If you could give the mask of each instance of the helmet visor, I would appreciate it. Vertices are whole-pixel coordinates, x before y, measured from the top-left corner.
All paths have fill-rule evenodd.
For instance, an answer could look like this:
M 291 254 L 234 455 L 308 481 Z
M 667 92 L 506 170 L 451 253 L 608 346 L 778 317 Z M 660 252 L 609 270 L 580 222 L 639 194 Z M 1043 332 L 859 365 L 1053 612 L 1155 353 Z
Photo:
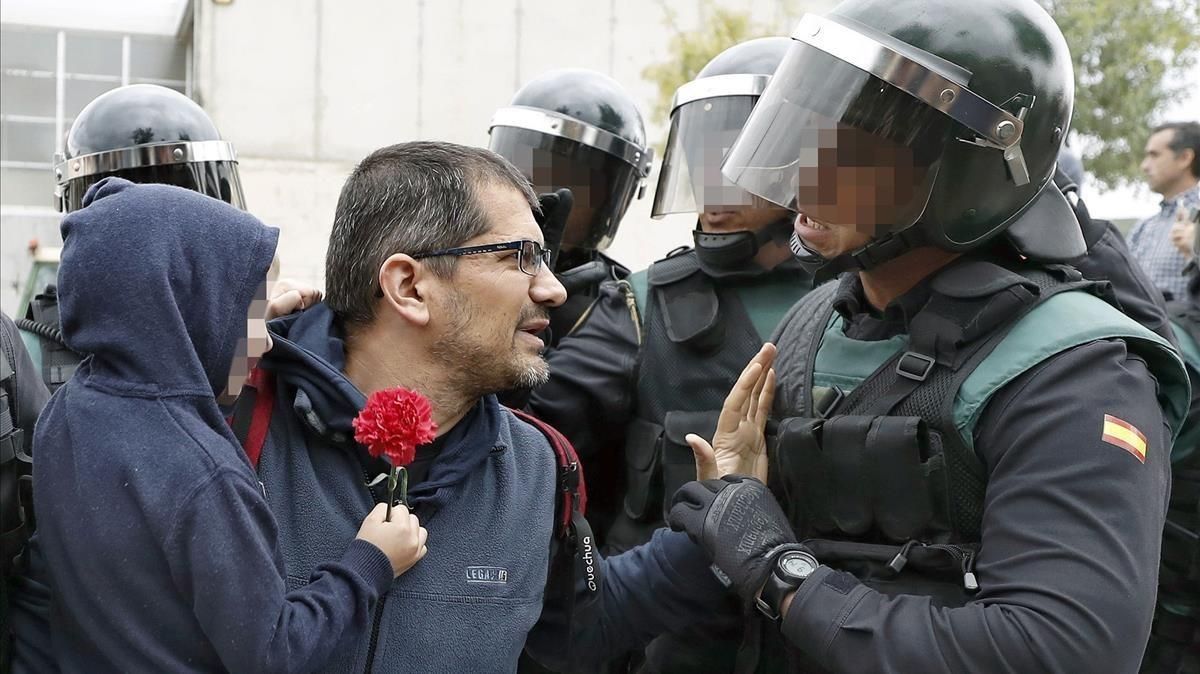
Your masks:
M 669 135 L 652 208 L 652 217 L 659 217 L 673 213 L 698 213 L 708 211 L 771 207 L 766 201 L 751 194 L 736 185 L 721 173 L 721 164 L 749 117 L 759 96 L 740 95 L 705 98 L 686 103 L 673 110 Z
M 515 165 L 530 181 L 536 193 L 550 192 L 562 188 L 571 189 L 574 202 L 563 236 L 563 247 L 602 250 L 610 244 L 641 180 L 636 167 L 605 151 L 568 139 L 518 127 L 496 126 L 491 131 L 489 148 Z
M 73 179 L 60 186 L 60 203 L 62 211 L 68 213 L 82 208 L 84 195 L 91 186 L 107 177 L 114 176 L 142 184 L 166 184 L 186 188 L 224 201 L 245 211 L 245 201 L 237 170 L 237 164 L 233 161 L 212 161 L 145 166 L 89 175 Z
M 796 40 L 790 48 L 725 161 L 722 171 L 733 183 L 762 198 L 826 224 L 850 225 L 876 236 L 908 227 L 920 218 L 929 199 L 952 122 L 946 115 L 890 84 L 815 47 Z

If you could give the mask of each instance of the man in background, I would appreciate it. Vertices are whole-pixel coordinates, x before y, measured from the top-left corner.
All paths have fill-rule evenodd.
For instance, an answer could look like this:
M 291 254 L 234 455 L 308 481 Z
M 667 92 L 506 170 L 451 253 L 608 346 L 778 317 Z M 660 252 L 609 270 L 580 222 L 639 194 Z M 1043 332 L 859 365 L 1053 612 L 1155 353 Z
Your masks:
M 1172 241 L 1171 233 L 1177 210 L 1200 207 L 1200 123 L 1194 122 L 1165 123 L 1154 129 L 1147 143 L 1141 168 L 1151 190 L 1162 195 L 1159 212 L 1137 224 L 1130 233 L 1129 244 L 1134 257 L 1144 267 L 1157 288 L 1162 291 L 1167 299 L 1181 299 L 1185 296 L 1187 281 L 1182 272 L 1189 258 L 1181 252 Z

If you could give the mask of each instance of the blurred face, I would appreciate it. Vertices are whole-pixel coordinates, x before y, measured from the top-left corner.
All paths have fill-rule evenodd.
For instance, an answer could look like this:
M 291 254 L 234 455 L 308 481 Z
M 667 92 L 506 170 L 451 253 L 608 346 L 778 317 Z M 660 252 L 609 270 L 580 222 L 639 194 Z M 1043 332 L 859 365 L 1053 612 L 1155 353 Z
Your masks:
M 279 276 L 279 261 L 277 257 L 272 261 L 267 277 L 258 287 L 247 311 L 244 333 L 238 337 L 238 342 L 225 390 L 217 397 L 220 404 L 231 404 L 241 391 L 251 370 L 257 365 L 263 354 L 270 350 L 272 344 L 266 324 L 267 307 L 272 288 Z
M 767 225 L 787 216 L 789 211 L 782 208 L 715 207 L 699 214 L 700 228 L 706 233 L 729 233 L 743 231 L 758 231 Z
M 607 177 L 602 172 L 549 151 L 531 150 L 529 162 L 532 169 L 528 175 L 535 192 L 539 194 L 553 191 L 560 188 L 567 188 L 572 192 L 573 204 L 564 229 L 561 247 L 566 250 L 575 248 L 589 237 L 596 215 L 604 206 L 609 197 Z
M 431 326 L 437 331 L 433 356 L 474 394 L 479 395 L 539 385 L 548 379 L 548 367 L 541 354 L 546 344 L 536 335 L 549 326 L 548 310 L 566 300 L 565 290 L 549 268 L 542 264 L 532 276 L 520 270 L 517 250 L 461 256 L 451 277 L 437 280 L 439 292 L 430 298 Z M 518 190 L 507 186 L 486 185 L 480 192 L 481 202 L 487 205 L 488 231 L 459 245 L 468 246 L 523 240 L 543 242 L 542 234 L 524 197 Z
M 1141 168 L 1152 191 L 1162 194 L 1174 191 L 1177 186 L 1191 177 L 1190 168 L 1192 156 L 1190 151 L 1176 153 L 1169 146 L 1174 137 L 1175 132 L 1172 128 L 1153 133 L 1147 142 Z
M 798 169 L 797 198 L 803 209 L 795 222 L 795 232 L 809 249 L 828 259 L 860 248 L 874 238 L 887 232 L 912 209 L 916 196 L 916 187 L 925 181 L 927 169 L 916 166 L 911 149 L 852 127 L 838 125 L 836 129 L 817 130 L 816 160 Z

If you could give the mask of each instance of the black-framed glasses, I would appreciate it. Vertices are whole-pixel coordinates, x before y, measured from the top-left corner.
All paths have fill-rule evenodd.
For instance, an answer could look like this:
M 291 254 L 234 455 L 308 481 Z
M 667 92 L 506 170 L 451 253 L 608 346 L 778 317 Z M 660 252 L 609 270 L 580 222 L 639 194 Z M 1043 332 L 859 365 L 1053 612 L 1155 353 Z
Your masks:
M 415 259 L 443 256 L 462 256 L 513 250 L 518 251 L 518 268 L 524 273 L 531 276 L 536 276 L 542 266 L 550 264 L 551 251 L 543 247 L 540 243 L 530 240 L 511 241 L 454 248 L 410 255 Z

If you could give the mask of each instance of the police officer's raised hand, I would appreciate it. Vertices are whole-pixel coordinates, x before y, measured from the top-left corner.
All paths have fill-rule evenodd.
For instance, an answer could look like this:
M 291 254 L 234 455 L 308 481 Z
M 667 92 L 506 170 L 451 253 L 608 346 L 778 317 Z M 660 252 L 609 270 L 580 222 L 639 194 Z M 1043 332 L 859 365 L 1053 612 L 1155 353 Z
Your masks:
M 776 346 L 766 342 L 743 371 L 724 402 L 712 444 L 695 434 L 685 436 L 695 455 L 698 480 L 709 480 L 732 474 L 752 476 L 764 482 L 767 478 L 767 460 L 764 430 L 772 408 L 775 389 L 775 372 L 771 366 L 776 354 Z
M 672 529 L 685 532 L 710 555 L 714 563 L 732 582 L 734 588 L 744 601 L 753 602 L 764 584 L 776 556 L 785 550 L 795 548 L 796 539 L 789 522 L 771 493 L 760 480 L 740 475 L 728 475 L 720 479 L 690 482 L 681 487 L 674 496 L 667 520 Z
M 379 503 L 364 520 L 356 537 L 370 543 L 381 550 L 390 560 L 395 577 L 402 575 L 427 554 L 426 544 L 428 532 L 402 503 L 393 507 L 391 521 L 386 519 L 387 507 L 386 503 Z

